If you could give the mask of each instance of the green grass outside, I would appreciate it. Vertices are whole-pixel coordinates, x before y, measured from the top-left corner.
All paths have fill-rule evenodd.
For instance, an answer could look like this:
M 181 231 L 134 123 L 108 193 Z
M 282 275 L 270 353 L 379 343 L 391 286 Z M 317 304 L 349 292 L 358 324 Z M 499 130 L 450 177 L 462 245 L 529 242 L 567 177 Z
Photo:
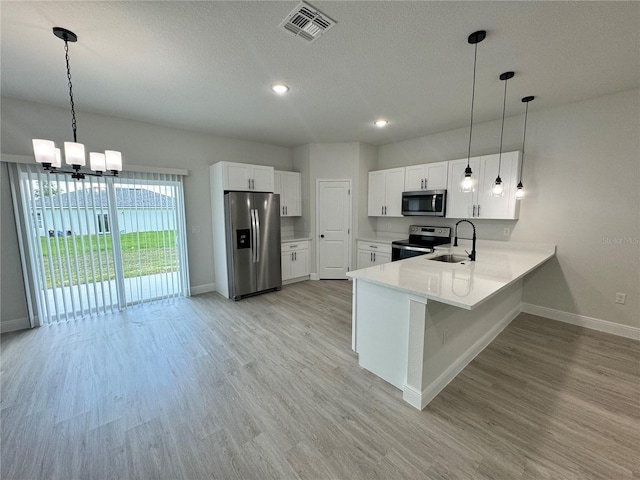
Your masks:
M 41 237 L 41 242 L 47 287 L 51 289 L 54 282 L 56 287 L 75 285 L 90 282 L 111 280 L 115 278 L 114 260 L 111 234 L 94 234 L 92 235 L 79 235 L 64 237 Z M 175 246 L 175 231 L 158 231 L 120 234 L 124 274 L 124 278 L 178 271 L 178 252 Z

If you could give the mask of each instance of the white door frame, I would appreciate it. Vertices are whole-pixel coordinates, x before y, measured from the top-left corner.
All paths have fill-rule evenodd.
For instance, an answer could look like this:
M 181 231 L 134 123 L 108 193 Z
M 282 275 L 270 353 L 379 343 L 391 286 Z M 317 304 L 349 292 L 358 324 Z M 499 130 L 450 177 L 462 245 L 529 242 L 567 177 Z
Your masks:
M 349 244 L 347 263 L 347 270 L 350 271 L 352 253 L 353 247 L 352 243 L 353 217 L 353 207 L 352 202 L 353 192 L 351 192 L 352 188 L 352 180 L 341 178 L 336 179 L 326 178 L 322 179 L 316 179 L 316 189 L 315 196 L 316 200 L 315 207 L 315 246 L 316 244 L 315 255 L 316 270 L 315 275 L 312 275 L 311 279 L 319 280 L 320 260 L 319 235 L 319 187 L 321 182 L 348 182 L 349 194 L 349 207 L 348 230 L 348 246 Z

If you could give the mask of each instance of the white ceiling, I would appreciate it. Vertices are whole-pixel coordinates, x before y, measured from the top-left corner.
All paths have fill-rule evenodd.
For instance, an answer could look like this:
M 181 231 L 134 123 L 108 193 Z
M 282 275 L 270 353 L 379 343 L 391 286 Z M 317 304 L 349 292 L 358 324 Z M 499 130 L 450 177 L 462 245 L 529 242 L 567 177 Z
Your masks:
M 468 125 L 474 48 L 466 40 L 474 30 L 487 29 L 487 39 L 478 45 L 478 69 L 475 119 L 479 122 L 501 118 L 503 83 L 497 77 L 507 69 L 517 72 L 508 85 L 507 116 L 523 112 L 522 96 L 535 95 L 530 111 L 640 87 L 640 2 L 430 2 L 387 1 L 349 2 L 311 1 L 313 5 L 338 23 L 313 45 L 295 38 L 277 28 L 298 2 L 237 1 L 189 2 L 2 2 L 1 7 L 1 94 L 7 96 L 68 107 L 63 43 L 50 32 L 54 25 L 75 31 L 80 41 L 69 46 L 76 109 L 285 146 L 317 142 L 358 141 L 376 145 L 422 136 Z M 284 81 L 292 90 L 283 98 L 270 92 L 270 84 Z M 380 116 L 391 121 L 387 128 L 379 130 L 371 123 Z

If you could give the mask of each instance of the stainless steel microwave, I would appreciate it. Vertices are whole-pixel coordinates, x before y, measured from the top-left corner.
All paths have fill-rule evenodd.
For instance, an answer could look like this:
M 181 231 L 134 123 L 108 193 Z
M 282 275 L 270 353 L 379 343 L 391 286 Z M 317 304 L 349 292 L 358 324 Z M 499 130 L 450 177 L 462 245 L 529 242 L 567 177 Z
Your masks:
M 446 202 L 446 190 L 428 190 L 424 191 L 403 192 L 402 197 L 402 215 L 409 216 L 445 216 Z

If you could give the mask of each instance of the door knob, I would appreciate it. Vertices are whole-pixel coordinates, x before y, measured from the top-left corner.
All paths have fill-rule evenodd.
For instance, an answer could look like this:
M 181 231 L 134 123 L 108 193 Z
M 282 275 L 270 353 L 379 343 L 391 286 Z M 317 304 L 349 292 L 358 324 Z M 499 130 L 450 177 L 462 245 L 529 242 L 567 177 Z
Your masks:
M 321 233 L 320 238 L 324 238 L 324 234 L 322 234 Z

